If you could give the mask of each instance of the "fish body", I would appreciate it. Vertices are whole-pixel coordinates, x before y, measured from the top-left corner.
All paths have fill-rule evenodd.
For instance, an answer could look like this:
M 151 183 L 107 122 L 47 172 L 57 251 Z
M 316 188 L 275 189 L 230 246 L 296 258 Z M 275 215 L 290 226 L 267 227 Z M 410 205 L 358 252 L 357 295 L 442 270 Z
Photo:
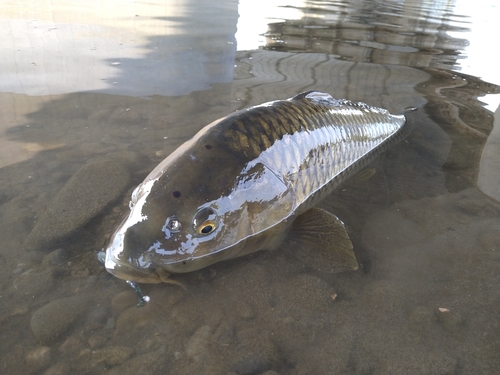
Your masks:
M 334 99 L 329 94 L 313 91 L 300 94 L 290 99 L 267 103 L 236 112 L 205 127 L 160 163 L 133 192 L 129 214 L 115 232 L 106 251 L 105 268 L 119 278 L 140 282 L 161 282 L 165 273 L 182 273 L 200 269 L 220 261 L 235 258 L 265 249 L 277 249 L 291 233 L 296 239 L 305 227 L 308 242 L 335 252 L 331 242 L 328 226 L 342 227 L 342 223 L 331 214 L 310 209 L 350 176 L 358 172 L 383 151 L 406 135 L 404 115 L 392 115 L 386 110 L 342 99 Z M 351 269 L 357 267 L 345 229 L 342 235 L 348 239 L 341 262 L 348 262 Z

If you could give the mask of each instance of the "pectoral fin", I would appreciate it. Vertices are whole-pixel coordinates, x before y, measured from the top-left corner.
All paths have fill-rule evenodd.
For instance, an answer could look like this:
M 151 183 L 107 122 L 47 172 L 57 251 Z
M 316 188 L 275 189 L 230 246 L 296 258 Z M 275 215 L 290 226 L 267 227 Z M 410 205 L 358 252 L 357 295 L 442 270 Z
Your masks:
M 327 272 L 339 272 L 356 270 L 358 266 L 353 250 L 352 244 L 350 240 L 343 222 L 334 215 L 321 209 L 316 208 L 312 208 L 299 216 L 294 222 L 291 230 L 285 242 L 286 245 L 294 256 L 310 267 Z

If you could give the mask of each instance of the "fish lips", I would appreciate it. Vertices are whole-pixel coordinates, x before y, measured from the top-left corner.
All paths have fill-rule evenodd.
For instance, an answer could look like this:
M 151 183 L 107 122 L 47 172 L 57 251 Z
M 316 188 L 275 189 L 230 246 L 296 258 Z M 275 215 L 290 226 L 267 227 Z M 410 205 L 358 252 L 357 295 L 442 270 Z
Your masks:
M 107 250 L 106 253 L 105 263 L 104 264 L 107 271 L 113 275 L 121 279 L 142 283 L 161 283 L 162 281 L 159 274 L 155 270 L 150 268 L 144 269 L 138 269 L 134 268 L 131 264 L 122 262 L 114 257 L 111 251 Z

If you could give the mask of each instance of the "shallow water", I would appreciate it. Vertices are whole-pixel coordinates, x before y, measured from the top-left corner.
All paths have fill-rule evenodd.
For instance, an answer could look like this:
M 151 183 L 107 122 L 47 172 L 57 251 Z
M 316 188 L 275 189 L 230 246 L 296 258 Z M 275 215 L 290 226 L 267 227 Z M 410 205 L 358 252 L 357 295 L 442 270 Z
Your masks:
M 475 2 L 472 9 L 463 2 L 318 1 L 224 2 L 167 1 L 133 2 L 80 2 L 47 0 L 28 5 L 6 0 L 0 5 L 1 39 L 0 121 L 0 360 L 2 373 L 83 374 L 497 374 L 500 367 L 500 326 L 498 308 L 500 293 L 500 106 L 500 77 L 491 52 L 498 29 L 499 10 L 494 1 Z M 175 276 L 188 290 L 167 284 L 141 286 L 152 302 L 138 309 L 136 297 L 126 283 L 106 273 L 96 258 L 127 208 L 131 191 L 155 165 L 206 124 L 233 111 L 270 100 L 281 99 L 312 89 L 329 92 L 332 96 L 365 102 L 400 113 L 410 106 L 420 108 L 407 116 L 414 129 L 408 138 L 376 159 L 369 168 L 376 172 L 355 176 L 320 204 L 346 222 L 361 269 L 351 273 L 326 274 L 300 263 L 289 249 L 225 262 L 198 272 Z

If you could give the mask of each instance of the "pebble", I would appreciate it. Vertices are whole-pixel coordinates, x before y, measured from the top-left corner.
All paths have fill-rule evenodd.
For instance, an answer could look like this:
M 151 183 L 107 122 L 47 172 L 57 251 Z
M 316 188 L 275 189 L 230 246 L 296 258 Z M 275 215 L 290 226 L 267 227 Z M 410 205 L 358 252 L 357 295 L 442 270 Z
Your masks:
M 253 308 L 248 302 L 244 301 L 240 302 L 242 303 L 237 304 L 236 308 L 237 312 L 242 318 L 246 320 L 250 320 L 254 318 L 256 314 Z
M 108 368 L 114 366 L 118 366 L 122 364 L 134 354 L 135 350 L 131 347 L 119 346 L 108 346 L 96 350 L 86 349 L 82 350 L 71 362 L 73 373 L 84 374 L 101 374 L 107 371 Z
M 15 308 L 14 308 L 10 314 L 10 316 L 24 315 L 24 314 L 28 313 L 29 309 L 28 306 L 20 306 Z
M 139 308 L 135 306 L 133 306 L 123 311 L 118 317 L 116 321 L 116 327 L 115 334 L 128 333 L 144 326 L 153 320 L 155 315 L 155 310 L 151 308 L 151 304 L 149 303 Z
M 116 324 L 116 319 L 113 317 L 109 317 L 111 318 L 108 318 L 104 327 L 105 329 L 110 330 L 115 328 Z
M 213 338 L 214 338 L 214 342 L 218 344 L 222 347 L 227 347 L 231 345 L 234 341 L 235 336 L 234 333 L 234 326 L 231 324 L 223 323 L 218 326 L 218 327 L 215 332 Z
M 37 372 L 46 367 L 50 364 L 51 356 L 51 349 L 46 346 L 40 346 L 28 352 L 25 357 L 26 364 L 31 372 Z
M 89 323 L 94 323 L 99 325 L 103 325 L 107 324 L 108 316 L 108 310 L 104 307 L 97 307 L 89 313 L 87 321 Z
M 18 276 L 14 281 L 14 288 L 24 295 L 38 296 L 47 292 L 54 288 L 54 272 L 50 269 L 41 271 L 29 270 Z
M 208 349 L 212 331 L 211 326 L 206 325 L 197 329 L 187 342 L 186 347 L 186 353 L 187 357 L 195 362 L 201 362 L 205 358 L 209 357 L 209 351 Z
M 107 340 L 106 337 L 103 336 L 98 334 L 93 334 L 95 335 L 91 335 L 88 339 L 88 343 L 91 349 L 95 349 L 103 347 Z
M 74 296 L 56 300 L 51 302 L 35 311 L 32 316 L 31 321 L 31 328 L 34 335 L 42 344 L 49 344 L 55 341 L 70 328 L 73 323 L 86 313 L 92 298 L 85 296 Z
M 53 246 L 76 230 L 82 227 L 94 217 L 100 213 L 113 201 L 120 197 L 130 184 L 130 173 L 124 165 L 112 160 L 98 160 L 81 168 L 71 177 L 57 194 L 44 213 L 40 217 L 27 239 L 26 246 L 32 249 L 45 249 Z
M 59 346 L 59 350 L 62 354 L 70 356 L 74 355 L 79 352 L 80 352 L 81 348 L 81 346 L 80 341 L 76 338 L 72 336 L 68 338 Z
M 499 211 L 492 205 L 488 202 L 481 198 L 468 198 L 466 196 L 456 202 L 457 208 L 462 212 L 466 214 L 471 216 L 482 217 L 498 217 Z
M 60 265 L 68 261 L 69 257 L 68 253 L 63 248 L 59 248 L 49 253 L 43 257 L 42 261 L 42 265 L 47 267 L 48 266 L 55 266 Z
M 89 272 L 88 268 L 79 268 L 71 270 L 71 276 L 75 278 L 85 278 L 89 275 L 90 271 Z
M 153 334 L 155 335 L 146 335 L 141 338 L 136 345 L 137 350 L 137 354 L 138 353 L 142 354 L 151 352 L 157 350 L 164 345 L 165 345 L 165 341 L 164 338 L 157 336 L 159 335 Z
M 111 302 L 111 305 L 114 311 L 119 312 L 123 311 L 133 306 L 137 305 L 137 294 L 131 290 L 127 290 L 119 293 L 114 296 Z
M 167 287 L 164 285 L 159 285 L 161 286 L 151 289 L 147 293 L 151 300 L 145 305 L 140 308 L 136 308 L 137 302 L 137 295 L 131 291 L 127 291 L 129 296 L 134 295 L 133 306 L 123 311 L 118 317 L 116 323 L 116 331 L 129 331 L 143 326 L 153 320 L 158 319 L 158 315 L 163 311 L 169 311 L 171 306 L 178 302 L 183 297 L 185 293 L 182 289 L 176 286 L 171 287 Z M 129 303 L 125 293 L 122 300 L 124 304 Z M 130 298 L 130 303 L 133 301 Z M 115 303 L 118 306 L 117 300 Z
M 109 346 L 104 348 L 98 349 L 92 352 L 92 363 L 95 365 L 102 363 L 104 363 L 108 366 L 114 366 L 119 365 L 123 363 L 132 356 L 135 351 L 132 347 L 116 346 Z

